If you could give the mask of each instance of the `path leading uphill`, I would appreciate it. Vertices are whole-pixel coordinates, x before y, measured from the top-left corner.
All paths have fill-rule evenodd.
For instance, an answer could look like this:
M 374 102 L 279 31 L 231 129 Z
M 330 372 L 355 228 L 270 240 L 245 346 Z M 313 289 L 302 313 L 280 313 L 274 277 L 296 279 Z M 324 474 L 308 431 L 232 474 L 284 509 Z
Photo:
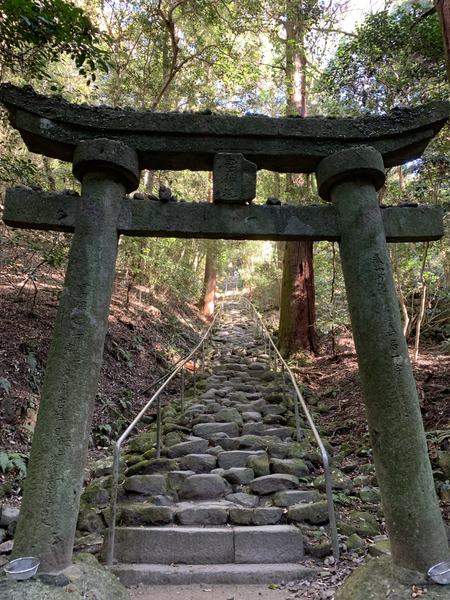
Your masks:
M 274 594 L 267 585 L 280 585 L 285 596 L 295 593 L 312 598 L 332 598 L 340 578 L 330 554 L 327 505 L 324 494 L 325 484 L 321 475 L 321 458 L 314 444 L 312 433 L 301 420 L 302 436 L 297 440 L 292 389 L 288 382 L 283 392 L 281 375 L 269 370 L 269 360 L 262 341 L 256 337 L 252 320 L 239 303 L 228 303 L 221 324 L 206 353 L 205 373 L 198 377 L 195 398 L 192 385 L 187 393 L 183 413 L 180 398 L 162 410 L 163 445 L 160 458 L 156 459 L 156 422 L 130 442 L 123 457 L 125 474 L 119 490 L 114 573 L 131 589 L 132 597 L 145 597 L 145 586 L 152 586 L 152 595 L 169 584 L 168 593 L 182 598 L 213 597 L 253 598 Z M 79 528 L 89 519 L 108 523 L 111 459 L 94 464 L 94 479 L 82 495 Z M 351 486 L 351 480 L 339 471 L 333 483 L 342 489 Z M 358 522 L 357 531 L 369 524 Z M 327 443 L 327 450 L 331 456 L 334 449 Z M 223 589 L 230 590 L 229 596 L 223 596 Z M 305 557 L 305 543 L 311 555 Z M 230 592 L 241 588 L 239 595 Z M 101 500 L 106 507 L 100 512 Z

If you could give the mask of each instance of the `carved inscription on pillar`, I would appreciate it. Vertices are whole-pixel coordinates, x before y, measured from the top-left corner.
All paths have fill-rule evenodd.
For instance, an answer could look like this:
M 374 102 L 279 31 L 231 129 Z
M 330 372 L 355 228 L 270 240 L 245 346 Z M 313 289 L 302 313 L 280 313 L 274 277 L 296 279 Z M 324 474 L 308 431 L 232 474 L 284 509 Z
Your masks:
M 409 356 L 402 356 L 400 350 L 396 328 L 396 320 L 392 312 L 392 307 L 384 307 L 387 314 L 383 315 L 387 325 L 385 332 L 389 347 L 395 373 L 401 373 L 403 365 L 410 363 Z M 389 293 L 387 282 L 386 265 L 379 253 L 375 253 L 372 260 L 376 276 L 375 281 L 377 289 L 384 297 Z

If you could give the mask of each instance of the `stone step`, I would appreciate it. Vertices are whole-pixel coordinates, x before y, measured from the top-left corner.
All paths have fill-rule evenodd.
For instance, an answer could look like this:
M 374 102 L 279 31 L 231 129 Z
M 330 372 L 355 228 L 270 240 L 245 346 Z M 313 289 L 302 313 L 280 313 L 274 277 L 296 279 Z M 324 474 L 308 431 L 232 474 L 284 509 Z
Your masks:
M 112 569 L 125 585 L 216 584 L 264 584 L 303 579 L 313 575 L 318 569 L 297 564 L 304 558 L 302 531 L 292 523 L 302 522 L 302 510 L 308 519 L 322 519 L 325 508 L 322 496 L 315 490 L 301 490 L 298 478 L 309 474 L 308 466 L 297 457 L 306 453 L 294 440 L 291 388 L 287 387 L 284 401 L 280 380 L 274 382 L 263 347 L 250 340 L 250 329 L 243 335 L 236 326 L 236 320 L 223 321 L 207 360 L 207 374 L 199 383 L 196 397 L 186 397 L 185 412 L 181 415 L 179 404 L 175 409 L 166 408 L 162 454 L 167 457 L 156 462 L 153 454 L 134 468 L 140 474 L 133 479 L 134 456 L 123 486 L 116 531 L 114 557 L 117 564 Z M 156 486 L 151 496 L 140 493 L 136 486 Z M 107 528 L 103 544 L 106 553 L 108 534 Z M 245 329 L 245 318 L 238 323 Z M 178 427 L 184 433 L 172 432 Z M 154 453 L 152 437 L 150 452 Z
M 116 565 L 110 569 L 125 586 L 148 585 L 191 585 L 195 584 L 222 585 L 269 584 L 308 579 L 319 573 L 319 568 L 295 563 L 271 564 L 215 564 L 193 565 L 129 564 Z
M 136 564 L 186 564 L 190 565 L 209 564 L 235 564 L 282 563 L 299 561 L 304 557 L 302 532 L 293 525 L 269 525 L 267 526 L 185 527 L 117 527 L 116 531 L 114 556 L 119 563 Z M 105 531 L 105 547 L 109 530 Z

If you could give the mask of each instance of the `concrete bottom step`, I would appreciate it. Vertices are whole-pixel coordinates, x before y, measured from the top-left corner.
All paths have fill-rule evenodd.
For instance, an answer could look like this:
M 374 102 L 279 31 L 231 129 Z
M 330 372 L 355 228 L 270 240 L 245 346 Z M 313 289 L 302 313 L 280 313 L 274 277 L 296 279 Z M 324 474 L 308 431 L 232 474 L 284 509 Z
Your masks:
M 272 525 L 274 526 L 238 527 L 120 527 L 116 528 L 114 557 L 119 563 L 134 564 L 180 564 L 194 565 L 234 563 L 238 564 L 283 563 L 291 563 L 299 561 L 303 558 L 303 543 L 301 531 L 292 525 Z M 105 549 L 107 546 L 107 535 L 105 535 Z
M 318 568 L 293 563 L 269 565 L 265 564 L 183 565 L 174 566 L 154 564 L 122 564 L 116 565 L 110 569 L 120 580 L 123 585 L 129 586 L 142 584 L 147 585 L 186 585 L 195 584 L 226 585 L 267 584 L 308 579 L 320 572 Z

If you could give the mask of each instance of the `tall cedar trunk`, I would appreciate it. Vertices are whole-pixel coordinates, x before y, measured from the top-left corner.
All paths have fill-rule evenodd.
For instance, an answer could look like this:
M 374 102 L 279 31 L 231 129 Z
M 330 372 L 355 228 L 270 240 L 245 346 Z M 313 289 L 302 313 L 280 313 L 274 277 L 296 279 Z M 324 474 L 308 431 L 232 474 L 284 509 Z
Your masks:
M 439 21 L 442 34 L 446 63 L 447 77 L 450 86 L 450 0 L 434 0 L 434 4 Z M 450 283 L 450 253 L 448 249 L 444 249 L 444 271 L 447 282 Z
M 317 346 L 317 339 L 314 327 L 310 327 L 310 323 L 314 323 L 315 316 L 314 295 L 314 282 L 313 273 L 308 271 L 313 262 L 312 243 L 286 243 L 284 256 L 283 277 L 281 297 L 280 315 L 285 315 L 284 319 L 280 318 L 278 345 L 281 355 L 287 356 L 300 349 L 313 353 Z
M 443 39 L 447 70 L 447 76 L 450 86 L 450 0 L 434 0 L 434 4 L 438 17 L 440 24 Z
M 319 346 L 315 326 L 315 298 L 313 256 L 313 242 L 286 242 L 285 247 L 283 273 L 281 289 L 280 316 L 278 343 L 281 354 L 286 357 L 299 350 L 303 350 L 309 353 L 317 351 Z M 307 116 L 306 71 L 306 57 L 303 45 L 303 39 L 305 32 L 301 3 L 297 0 L 287 0 L 286 39 L 286 66 L 288 101 L 288 114 L 295 112 L 303 116 Z M 307 181 L 300 174 L 289 174 L 289 192 L 298 194 Z
M 217 269 L 216 264 L 210 253 L 208 253 L 206 257 L 205 266 L 205 274 L 204 283 L 205 291 L 203 299 L 203 314 L 210 319 L 214 313 L 215 302 Z

